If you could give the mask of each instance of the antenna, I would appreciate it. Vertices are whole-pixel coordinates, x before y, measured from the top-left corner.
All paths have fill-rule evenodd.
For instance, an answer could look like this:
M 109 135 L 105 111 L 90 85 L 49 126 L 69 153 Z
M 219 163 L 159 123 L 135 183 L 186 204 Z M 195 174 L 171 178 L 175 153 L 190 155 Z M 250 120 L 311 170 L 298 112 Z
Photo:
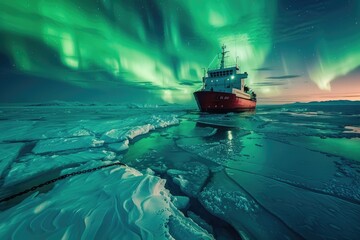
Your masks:
M 202 68 L 204 72 L 204 76 L 202 78 L 202 82 L 203 84 L 202 89 L 206 88 L 205 87 L 205 81 L 206 75 L 205 77 L 206 72 L 206 68 Z
M 221 59 L 220 69 L 223 69 L 224 67 L 224 59 L 227 52 L 228 52 L 230 51 L 225 51 L 226 46 L 223 44 L 222 48 Z
M 205 77 L 206 73 L 206 68 L 202 68 L 203 72 L 203 77 Z
M 240 70 L 239 65 L 238 67 L 237 61 L 239 57 L 240 56 L 236 56 L 236 70 Z
M 235 55 L 237 59 L 238 55 L 238 51 L 237 44 L 237 39 L 235 35 Z M 237 64 L 237 60 L 236 58 L 236 62 Z

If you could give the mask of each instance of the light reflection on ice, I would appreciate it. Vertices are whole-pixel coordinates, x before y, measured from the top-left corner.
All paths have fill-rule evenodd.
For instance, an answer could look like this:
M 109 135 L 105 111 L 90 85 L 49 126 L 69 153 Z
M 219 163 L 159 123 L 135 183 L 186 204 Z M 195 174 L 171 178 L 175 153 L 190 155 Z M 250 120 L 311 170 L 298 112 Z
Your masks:
M 227 132 L 228 136 L 228 140 L 231 141 L 233 139 L 232 132 L 230 131 Z

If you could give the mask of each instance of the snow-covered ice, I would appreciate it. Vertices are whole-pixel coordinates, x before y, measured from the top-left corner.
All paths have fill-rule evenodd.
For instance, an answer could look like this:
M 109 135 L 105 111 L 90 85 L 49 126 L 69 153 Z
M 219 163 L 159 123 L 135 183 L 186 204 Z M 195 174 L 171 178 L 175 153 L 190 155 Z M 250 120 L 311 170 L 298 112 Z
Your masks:
M 16 158 L 19 153 L 20 149 L 22 148 L 24 144 L 22 143 L 12 143 L 6 144 L 8 143 L 2 143 L 4 144 L 0 144 L 1 159 L 0 162 L 0 175 L 3 179 L 4 177 L 3 175 L 6 170 Z
M 173 237 L 177 239 L 212 239 L 211 235 L 202 229 L 190 219 L 185 217 L 170 201 L 170 194 L 164 187 L 164 180 L 154 176 L 142 174 L 133 169 L 126 167 L 111 167 L 113 168 L 87 174 L 75 176 L 70 179 L 57 182 L 51 191 L 40 194 L 36 192 L 15 207 L 3 211 L 0 216 L 0 239 L 6 239 L 10 237 L 17 239 L 24 239 L 24 237 L 31 239 L 129 239 L 169 239 Z M 89 168 L 96 163 L 85 165 Z
M 55 105 L 14 106 L 1 108 L 0 141 L 0 195 L 1 199 L 26 190 L 55 178 L 79 171 L 120 161 L 128 166 L 115 166 L 65 178 L 17 197 L 0 203 L 0 238 L 68 239 L 106 238 L 115 239 L 214 239 L 356 239 L 360 234 L 360 183 L 359 108 L 315 106 L 280 106 L 258 107 L 255 112 L 220 114 L 204 114 L 182 106 L 103 105 L 70 104 L 57 101 Z
M 172 178 L 174 182 L 175 183 L 180 186 L 181 190 L 186 194 L 193 197 L 196 197 L 201 190 L 205 182 L 209 176 L 209 170 L 207 166 L 201 163 L 195 162 L 191 162 L 186 165 L 181 169 L 183 170 L 171 169 L 167 170 L 167 174 L 172 177 Z

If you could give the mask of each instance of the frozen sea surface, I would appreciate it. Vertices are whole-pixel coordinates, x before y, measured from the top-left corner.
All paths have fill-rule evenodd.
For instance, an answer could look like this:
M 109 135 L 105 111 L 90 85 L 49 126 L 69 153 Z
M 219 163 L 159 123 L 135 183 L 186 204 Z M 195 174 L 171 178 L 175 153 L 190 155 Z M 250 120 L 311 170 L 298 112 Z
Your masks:
M 330 239 L 358 239 L 360 233 L 360 111 L 358 106 L 295 106 L 258 107 L 255 112 L 220 114 L 203 114 L 191 108 L 179 106 L 88 106 L 60 102 L 52 106 L 46 105 L 0 107 L 0 239 L 92 239 Z M 65 175 L 109 164 L 122 161 L 127 166 L 114 166 L 60 178 Z M 28 189 L 26 193 L 7 199 Z

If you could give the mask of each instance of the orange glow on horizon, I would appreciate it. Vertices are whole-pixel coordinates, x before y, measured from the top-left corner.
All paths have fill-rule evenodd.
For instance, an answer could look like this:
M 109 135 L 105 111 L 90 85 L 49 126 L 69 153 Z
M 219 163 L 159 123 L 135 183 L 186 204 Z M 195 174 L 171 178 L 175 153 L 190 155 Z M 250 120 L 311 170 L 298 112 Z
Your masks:
M 321 90 L 313 83 L 309 81 L 307 85 L 293 83 L 289 85 L 287 89 L 284 88 L 281 95 L 272 97 L 261 96 L 261 94 L 258 95 L 258 105 L 277 104 L 283 104 L 297 102 L 325 101 L 334 100 L 343 100 L 360 101 L 360 79 L 355 76 L 345 76 L 332 82 L 330 91 Z

